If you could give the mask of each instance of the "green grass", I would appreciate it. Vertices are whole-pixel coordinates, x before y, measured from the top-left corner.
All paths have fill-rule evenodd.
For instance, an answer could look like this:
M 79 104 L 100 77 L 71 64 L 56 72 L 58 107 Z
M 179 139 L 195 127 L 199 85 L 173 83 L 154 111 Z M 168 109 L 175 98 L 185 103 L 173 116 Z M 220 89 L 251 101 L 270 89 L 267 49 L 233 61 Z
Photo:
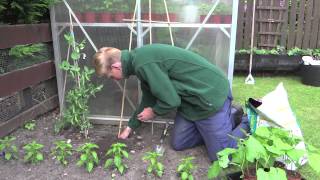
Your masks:
M 304 138 L 307 144 L 311 144 L 319 148 L 320 146 L 320 132 L 319 134 L 320 126 L 320 87 L 315 87 L 303 85 L 298 77 L 293 76 L 275 77 L 255 77 L 255 85 L 246 85 L 244 82 L 246 77 L 242 76 L 235 76 L 233 82 L 233 94 L 235 102 L 244 105 L 245 101 L 250 97 L 259 99 L 276 88 L 277 85 L 281 82 L 283 82 L 284 86 L 287 91 L 291 107 L 296 116 L 298 121 L 301 126 Z M 308 166 L 304 166 L 301 170 L 301 173 L 307 180 L 312 179 L 316 180 L 320 179 L 320 175 L 315 174 Z

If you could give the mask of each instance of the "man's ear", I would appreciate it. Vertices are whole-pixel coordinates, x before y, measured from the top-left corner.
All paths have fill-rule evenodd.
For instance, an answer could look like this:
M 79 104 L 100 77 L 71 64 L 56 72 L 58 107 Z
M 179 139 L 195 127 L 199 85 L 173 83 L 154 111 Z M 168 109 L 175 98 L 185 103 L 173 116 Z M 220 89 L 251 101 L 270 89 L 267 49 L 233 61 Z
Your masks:
M 110 66 L 117 69 L 121 69 L 121 62 L 117 62 L 115 63 L 114 63 Z

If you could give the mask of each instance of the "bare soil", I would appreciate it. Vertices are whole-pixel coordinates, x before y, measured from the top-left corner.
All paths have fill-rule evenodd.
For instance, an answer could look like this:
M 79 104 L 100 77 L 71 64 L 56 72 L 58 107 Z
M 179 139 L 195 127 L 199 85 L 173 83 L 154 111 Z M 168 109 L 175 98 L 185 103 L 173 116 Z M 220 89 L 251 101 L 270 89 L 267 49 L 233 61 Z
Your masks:
M 7 180 L 11 179 L 16 180 L 32 180 L 39 179 L 44 180 L 71 179 L 75 179 L 79 180 L 84 179 L 112 179 L 110 175 L 115 174 L 115 179 L 120 180 L 124 179 L 133 180 L 163 179 L 170 180 L 179 179 L 176 173 L 176 168 L 182 158 L 189 156 L 195 156 L 194 164 L 198 167 L 193 174 L 195 178 L 200 180 L 207 179 L 207 170 L 210 164 L 205 147 L 201 146 L 183 151 L 176 151 L 171 148 L 169 144 L 170 138 L 170 133 L 164 142 L 165 152 L 160 161 L 164 164 L 165 168 L 164 174 L 160 179 L 152 175 L 147 175 L 146 170 L 147 164 L 142 159 L 145 152 L 154 150 L 159 141 L 160 137 L 165 124 L 155 124 L 153 136 L 151 130 L 151 123 L 144 124 L 134 132 L 135 133 L 126 140 L 122 141 L 116 138 L 118 130 L 118 126 L 112 125 L 94 125 L 89 134 L 90 138 L 86 140 L 80 136 L 80 134 L 71 130 L 67 130 L 58 135 L 54 135 L 53 130 L 53 123 L 58 119 L 58 109 L 37 118 L 36 123 L 37 125 L 35 131 L 29 131 L 23 128 L 19 128 L 9 135 L 17 137 L 15 143 L 19 149 L 19 160 L 4 161 L 1 156 L 0 163 L 0 179 Z M 88 173 L 85 168 L 76 166 L 79 156 L 76 151 L 69 160 L 69 164 L 65 167 L 59 164 L 50 154 L 56 140 L 65 140 L 70 139 L 72 144 L 75 149 L 86 142 L 92 142 L 98 144 L 100 148 L 98 152 L 100 160 L 100 164 L 94 169 L 92 173 Z M 128 165 L 129 169 L 122 176 L 114 170 L 104 169 L 103 166 L 106 158 L 104 155 L 110 145 L 117 142 L 124 142 L 128 147 L 127 151 L 129 152 L 130 159 L 123 161 Z M 43 151 L 45 160 L 36 165 L 26 164 L 23 160 L 24 152 L 22 148 L 25 144 L 30 143 L 33 139 L 44 145 Z

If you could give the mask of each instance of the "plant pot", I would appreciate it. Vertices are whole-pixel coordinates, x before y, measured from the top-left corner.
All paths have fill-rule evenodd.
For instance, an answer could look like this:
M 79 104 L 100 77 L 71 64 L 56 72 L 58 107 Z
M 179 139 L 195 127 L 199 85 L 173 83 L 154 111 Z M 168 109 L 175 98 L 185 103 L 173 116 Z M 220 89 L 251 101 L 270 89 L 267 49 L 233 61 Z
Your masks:
M 75 14 L 77 18 L 80 22 L 83 22 L 83 14 L 80 12 L 75 12 Z
M 104 23 L 108 23 L 113 21 L 112 14 L 113 13 L 107 12 L 104 12 L 102 13 L 99 14 L 100 19 L 99 17 L 99 22 Z
M 83 15 L 83 21 L 88 23 L 92 23 L 96 22 L 96 13 L 92 12 L 85 12 Z
M 302 65 L 301 69 L 301 73 L 302 83 L 308 85 L 319 87 L 320 87 L 320 65 Z
M 126 14 L 122 12 L 118 12 L 120 13 L 115 13 L 114 16 L 114 21 L 117 22 L 123 22 L 123 18 L 124 20 L 126 18 Z
M 222 21 L 221 15 L 211 15 L 207 21 L 207 23 L 220 24 Z M 204 20 L 206 16 L 207 15 L 201 15 L 200 18 L 200 22 L 201 24 Z
M 222 24 L 231 24 L 232 22 L 232 15 L 222 15 Z

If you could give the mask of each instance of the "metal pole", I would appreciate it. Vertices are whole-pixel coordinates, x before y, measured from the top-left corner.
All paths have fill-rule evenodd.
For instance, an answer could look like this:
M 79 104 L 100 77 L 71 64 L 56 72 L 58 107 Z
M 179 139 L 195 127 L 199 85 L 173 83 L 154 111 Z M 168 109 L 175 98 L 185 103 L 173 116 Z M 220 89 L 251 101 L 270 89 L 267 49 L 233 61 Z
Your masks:
M 143 29 L 141 21 L 141 1 L 139 0 L 137 0 L 137 47 L 142 47 L 143 45 L 143 38 L 142 33 L 143 35 Z

